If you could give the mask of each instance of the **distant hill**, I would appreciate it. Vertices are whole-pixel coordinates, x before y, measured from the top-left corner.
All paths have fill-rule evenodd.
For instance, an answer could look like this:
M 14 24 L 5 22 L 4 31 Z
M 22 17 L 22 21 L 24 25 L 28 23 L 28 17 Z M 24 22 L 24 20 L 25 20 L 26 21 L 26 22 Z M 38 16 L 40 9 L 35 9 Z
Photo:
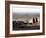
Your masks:
M 40 14 L 38 13 L 24 13 L 26 14 L 20 13 L 22 14 L 18 13 L 13 13 L 13 19 L 16 18 L 29 18 L 36 17 L 40 17 Z

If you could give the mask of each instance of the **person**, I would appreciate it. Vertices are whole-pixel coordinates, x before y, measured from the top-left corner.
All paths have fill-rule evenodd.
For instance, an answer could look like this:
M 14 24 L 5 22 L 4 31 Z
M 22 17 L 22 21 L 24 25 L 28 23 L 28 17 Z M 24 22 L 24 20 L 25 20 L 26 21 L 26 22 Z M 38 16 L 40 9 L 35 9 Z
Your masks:
M 33 16 L 33 25 L 35 22 L 35 20 Z
M 36 22 L 38 22 L 37 16 L 36 18 Z

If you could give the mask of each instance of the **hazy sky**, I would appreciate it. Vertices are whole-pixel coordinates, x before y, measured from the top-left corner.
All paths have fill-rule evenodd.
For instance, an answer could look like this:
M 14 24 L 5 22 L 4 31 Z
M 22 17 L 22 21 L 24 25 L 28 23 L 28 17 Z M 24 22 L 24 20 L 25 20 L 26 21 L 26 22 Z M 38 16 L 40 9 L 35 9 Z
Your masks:
M 35 13 L 39 13 L 41 11 L 39 9 L 31 8 L 13 8 L 13 12 L 16 13 L 23 13 L 21 12 L 26 13 L 28 12 L 29 14 L 30 12 Z
M 13 13 L 23 13 L 21 12 L 26 13 L 40 13 L 40 7 L 36 6 L 32 7 L 34 6 L 30 6 L 20 5 L 14 5 L 12 9 Z M 25 9 L 25 7 L 26 7 L 26 8 Z

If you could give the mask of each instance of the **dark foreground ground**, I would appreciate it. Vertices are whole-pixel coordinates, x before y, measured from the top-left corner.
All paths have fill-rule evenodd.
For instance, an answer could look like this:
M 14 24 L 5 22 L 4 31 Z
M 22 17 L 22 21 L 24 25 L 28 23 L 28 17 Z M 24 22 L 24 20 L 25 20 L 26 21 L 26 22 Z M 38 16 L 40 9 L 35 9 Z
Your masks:
M 13 21 L 13 30 L 39 30 L 40 29 L 40 25 L 32 26 L 34 25 L 30 24 L 18 21 L 18 22 Z

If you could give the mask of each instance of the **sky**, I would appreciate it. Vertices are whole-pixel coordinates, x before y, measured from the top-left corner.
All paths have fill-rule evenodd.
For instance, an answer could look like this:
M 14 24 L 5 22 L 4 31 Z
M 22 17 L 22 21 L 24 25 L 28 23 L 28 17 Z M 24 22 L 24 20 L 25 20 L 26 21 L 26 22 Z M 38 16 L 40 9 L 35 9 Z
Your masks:
M 12 9 L 13 15 L 13 19 L 17 18 L 20 19 L 20 18 L 24 20 L 26 20 L 27 18 L 27 20 L 32 18 L 32 16 L 39 16 L 40 10 L 40 6 L 36 6 L 30 5 L 12 5 Z M 31 14 L 30 15 L 30 13 L 31 13 Z M 26 17 L 26 18 L 25 19 L 25 17 Z
M 31 5 L 29 6 L 29 5 L 13 5 L 12 11 L 13 13 L 21 13 L 24 14 L 24 13 L 40 13 L 40 6 L 39 7 L 38 6 L 33 6 L 33 5 Z M 23 13 L 22 12 L 23 12 Z

